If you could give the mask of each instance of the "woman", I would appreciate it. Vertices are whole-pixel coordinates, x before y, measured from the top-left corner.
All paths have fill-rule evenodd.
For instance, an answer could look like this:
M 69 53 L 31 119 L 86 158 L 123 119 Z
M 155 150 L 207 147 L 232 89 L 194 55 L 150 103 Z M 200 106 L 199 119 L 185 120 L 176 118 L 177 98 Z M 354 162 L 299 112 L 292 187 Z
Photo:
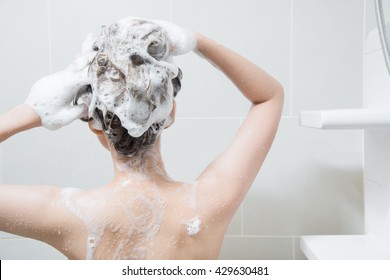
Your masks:
M 91 131 L 96 134 L 103 146 L 111 153 L 114 169 L 114 179 L 107 185 L 91 190 L 65 189 L 53 186 L 20 186 L 0 185 L 0 230 L 40 240 L 56 248 L 70 259 L 214 259 L 218 257 L 225 232 L 231 220 L 255 178 L 272 144 L 280 119 L 283 103 L 283 90 L 280 84 L 268 74 L 240 55 L 202 35 L 189 33 L 177 26 L 164 22 L 154 22 L 166 31 L 170 44 L 169 53 L 180 54 L 193 50 L 223 72 L 252 104 L 246 118 L 229 147 L 204 170 L 193 183 L 175 182 L 166 173 L 160 151 L 160 133 L 150 134 L 148 129 L 143 135 L 148 135 L 141 143 L 128 139 L 125 145 L 119 145 L 111 128 L 119 128 L 124 137 L 130 136 L 124 133 L 120 118 L 113 114 L 104 114 L 98 109 L 89 113 Z M 86 105 L 82 102 L 72 105 L 68 104 L 80 94 L 80 89 L 91 83 L 87 74 L 95 60 L 98 47 L 87 48 L 79 58 L 65 70 L 43 79 L 33 87 L 27 102 L 0 116 L 0 142 L 15 134 L 42 125 L 49 128 L 58 128 L 86 115 Z M 175 101 L 170 107 L 170 121 L 163 124 L 166 129 L 173 121 L 175 113 Z M 140 66 L 143 60 L 133 57 L 133 63 Z M 42 108 L 39 104 L 50 104 L 50 109 Z

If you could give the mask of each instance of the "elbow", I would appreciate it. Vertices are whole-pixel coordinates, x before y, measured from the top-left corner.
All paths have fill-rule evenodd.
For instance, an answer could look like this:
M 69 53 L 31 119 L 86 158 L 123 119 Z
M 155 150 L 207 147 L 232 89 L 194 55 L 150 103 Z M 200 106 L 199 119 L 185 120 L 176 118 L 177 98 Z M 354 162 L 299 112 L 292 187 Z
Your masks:
M 279 82 L 275 80 L 275 81 L 271 91 L 270 89 L 270 95 L 268 100 L 266 101 L 272 101 L 272 102 L 280 104 L 282 106 L 283 106 L 284 100 L 284 90 L 283 86 Z
M 281 114 L 283 109 L 284 103 L 284 89 L 282 85 L 278 83 L 278 87 L 275 90 L 274 96 L 273 98 L 278 105 L 280 113 Z
M 261 104 L 263 103 L 272 101 L 274 103 L 278 103 L 282 105 L 283 107 L 284 97 L 284 89 L 282 85 L 280 83 L 276 82 L 275 83 L 271 88 L 267 90 L 268 94 L 266 93 L 263 94 L 262 98 L 255 100 L 252 101 L 253 105 Z
M 284 97 L 284 87 L 279 82 L 275 81 L 274 91 L 273 89 L 274 94 L 272 95 L 280 97 L 283 101 Z
M 284 103 L 284 89 L 282 85 L 278 83 L 277 89 L 275 91 L 275 97 L 276 95 L 282 104 Z

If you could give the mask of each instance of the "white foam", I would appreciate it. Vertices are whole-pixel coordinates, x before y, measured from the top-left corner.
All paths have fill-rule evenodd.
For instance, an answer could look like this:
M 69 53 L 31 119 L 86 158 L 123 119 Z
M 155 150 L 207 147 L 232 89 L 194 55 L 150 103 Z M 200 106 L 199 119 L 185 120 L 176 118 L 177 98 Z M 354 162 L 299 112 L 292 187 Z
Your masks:
M 170 39 L 174 44 L 172 52 L 173 55 L 181 55 L 187 53 L 196 49 L 197 42 L 194 34 L 192 31 L 166 21 L 156 20 L 151 20 L 164 28 L 168 32 Z
M 88 232 L 86 243 L 86 259 L 93 259 L 100 256 L 95 254 L 100 245 L 104 244 L 109 246 L 110 252 L 103 250 L 104 256 L 114 259 L 141 259 L 145 257 L 147 248 L 146 245 L 152 243 L 154 238 L 158 232 L 164 216 L 166 204 L 165 200 L 161 197 L 157 187 L 153 186 L 147 190 L 141 190 L 135 187 L 127 186 L 128 188 L 113 189 L 97 195 L 91 196 L 76 196 L 82 190 L 69 188 L 62 191 L 64 206 L 84 223 Z M 104 238 L 107 230 L 116 236 L 108 240 Z M 109 199 L 115 199 L 115 205 L 111 205 Z M 123 197 L 123 201 L 118 200 L 118 197 Z M 118 221 L 117 217 L 122 217 L 122 220 Z
M 89 107 L 89 117 L 94 117 L 94 109 L 98 108 L 105 114 L 108 110 L 118 116 L 122 124 L 132 137 L 139 137 L 154 123 L 159 123 L 168 118 L 173 106 L 173 88 L 171 80 L 178 75 L 178 69 L 169 53 L 169 44 L 166 31 L 150 21 L 142 21 L 129 18 L 120 20 L 114 24 L 103 28 L 102 33 L 98 39 L 96 44 L 99 49 L 98 54 L 89 72 L 92 83 L 93 98 Z M 155 44 L 160 51 L 152 55 L 148 51 L 151 44 Z
M 79 77 L 76 75 L 68 71 L 61 71 L 38 80 L 32 87 L 26 102 L 40 117 L 43 126 L 49 129 L 55 130 L 79 118 L 86 116 L 88 111 L 86 105 L 74 106 L 70 105 L 74 96 L 77 92 L 77 90 L 83 78 L 87 74 L 81 71 Z
M 201 229 L 202 225 L 202 223 L 200 218 L 197 214 L 195 217 L 191 218 L 191 219 L 184 222 L 184 223 L 187 227 L 187 233 L 189 236 L 193 236 L 199 233 Z
M 140 137 L 152 124 L 164 122 L 168 118 L 173 106 L 173 92 L 172 79 L 178 75 L 178 68 L 174 63 L 172 55 L 182 54 L 192 50 L 196 47 L 195 37 L 191 32 L 164 21 L 136 19 L 129 17 L 118 21 L 114 24 L 103 28 L 100 36 L 90 33 L 83 44 L 81 54 L 67 69 L 72 71 L 61 71 L 48 77 L 43 78 L 34 85 L 26 102 L 31 107 L 41 116 L 42 125 L 50 129 L 57 129 L 69 123 L 78 118 L 94 117 L 94 109 L 98 108 L 105 114 L 108 110 L 118 116 L 122 124 L 132 137 Z M 91 98 L 79 102 L 79 106 L 70 105 L 79 88 L 91 82 L 93 91 Z M 139 65 L 135 65 L 130 58 L 133 54 L 141 58 L 138 62 L 143 62 Z M 99 65 L 103 55 L 110 64 Z M 92 61 L 88 78 L 86 74 L 88 64 Z M 173 41 L 175 45 L 171 50 Z M 101 129 L 100 125 L 94 127 Z
M 90 260 L 93 259 L 96 249 L 99 243 L 103 233 L 105 227 L 102 223 L 97 221 L 93 216 L 89 215 L 88 210 L 86 214 L 85 208 L 94 208 L 98 205 L 102 205 L 103 203 L 96 202 L 90 205 L 86 205 L 84 204 L 82 208 L 75 201 L 74 195 L 82 191 L 81 189 L 71 188 L 67 188 L 62 191 L 63 199 L 66 208 L 77 217 L 84 223 L 88 231 L 88 235 L 86 244 L 86 248 L 87 252 L 86 259 Z

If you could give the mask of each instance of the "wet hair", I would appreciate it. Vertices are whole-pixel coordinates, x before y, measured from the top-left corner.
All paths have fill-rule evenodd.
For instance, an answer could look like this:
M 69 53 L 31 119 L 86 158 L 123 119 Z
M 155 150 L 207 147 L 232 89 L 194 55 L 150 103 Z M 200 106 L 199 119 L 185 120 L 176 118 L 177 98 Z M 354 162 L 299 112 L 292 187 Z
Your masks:
M 164 121 L 152 124 L 140 137 L 134 137 L 129 134 L 127 129 L 123 127 L 121 121 L 118 116 L 109 111 L 104 115 L 101 109 L 95 108 L 92 119 L 80 119 L 84 121 L 89 121 L 93 119 L 100 122 L 104 132 L 112 143 L 115 149 L 122 155 L 129 156 L 129 157 L 137 155 L 141 151 L 146 150 L 154 144 L 158 136 L 164 127 Z M 181 88 L 182 71 L 179 67 L 178 75 L 172 80 L 173 90 L 173 96 L 176 97 Z M 86 93 L 92 93 L 92 89 L 89 85 L 81 91 L 76 97 L 73 104 L 78 104 L 77 102 L 80 97 Z

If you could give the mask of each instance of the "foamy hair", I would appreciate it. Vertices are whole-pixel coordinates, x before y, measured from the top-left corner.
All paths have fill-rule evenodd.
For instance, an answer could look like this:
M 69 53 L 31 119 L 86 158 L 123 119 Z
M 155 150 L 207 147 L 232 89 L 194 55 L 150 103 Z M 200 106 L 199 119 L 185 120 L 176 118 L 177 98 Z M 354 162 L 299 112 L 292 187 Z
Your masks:
M 89 118 L 94 120 L 97 128 L 103 129 L 117 150 L 122 154 L 132 156 L 145 147 L 152 145 L 168 119 L 173 105 L 173 99 L 181 87 L 182 72 L 173 62 L 173 58 L 169 54 L 169 43 L 166 31 L 158 25 L 146 20 L 129 18 L 121 20 L 107 27 L 103 27 L 101 33 L 93 47 L 97 54 L 90 67 L 89 75 L 92 82 L 91 86 L 80 91 L 74 103 L 79 104 L 83 103 L 89 105 Z

